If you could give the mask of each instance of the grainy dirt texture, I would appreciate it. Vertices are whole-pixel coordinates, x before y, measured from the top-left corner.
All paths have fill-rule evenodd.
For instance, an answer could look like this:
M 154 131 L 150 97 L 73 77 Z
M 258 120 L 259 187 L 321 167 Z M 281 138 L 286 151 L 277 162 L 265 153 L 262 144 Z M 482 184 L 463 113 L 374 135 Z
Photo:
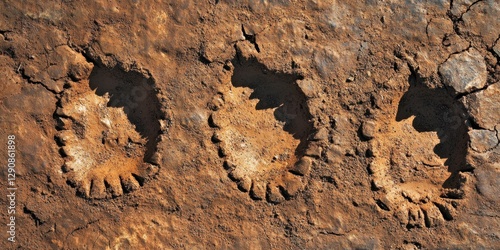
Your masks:
M 500 249 L 500 2 L 496 0 L 361 1 L 289 0 L 228 0 L 22 1 L 1 0 L 0 5 L 0 159 L 2 235 L 0 249 Z M 15 242 L 8 242 L 11 198 L 8 189 L 9 135 L 15 135 Z

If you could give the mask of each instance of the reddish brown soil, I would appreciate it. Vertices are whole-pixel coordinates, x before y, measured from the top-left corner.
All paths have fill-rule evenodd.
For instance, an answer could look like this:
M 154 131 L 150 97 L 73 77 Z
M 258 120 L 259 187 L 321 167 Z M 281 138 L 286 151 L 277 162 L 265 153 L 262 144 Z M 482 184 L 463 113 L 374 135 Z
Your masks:
M 0 138 L 5 152 L 0 154 L 2 191 L 0 219 L 4 225 L 0 249 L 496 249 L 500 247 L 500 150 L 499 141 L 500 119 L 500 4 L 497 0 L 369 1 L 278 0 L 128 1 L 0 1 Z M 9 135 L 15 135 L 16 157 L 15 243 L 9 241 L 8 154 Z

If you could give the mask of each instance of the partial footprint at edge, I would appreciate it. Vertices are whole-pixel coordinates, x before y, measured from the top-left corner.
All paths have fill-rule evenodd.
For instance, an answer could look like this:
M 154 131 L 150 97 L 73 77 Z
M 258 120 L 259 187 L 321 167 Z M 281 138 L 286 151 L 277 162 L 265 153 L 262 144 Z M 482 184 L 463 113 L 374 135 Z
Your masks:
M 116 197 L 139 188 L 147 178 L 155 174 L 158 167 L 146 161 L 156 146 L 155 137 L 160 131 L 158 122 L 152 114 L 143 114 L 143 110 L 137 110 L 140 105 L 144 106 L 142 102 L 153 102 L 146 96 L 150 94 L 144 86 L 141 94 L 126 95 L 115 90 L 129 90 L 135 88 L 119 81 L 120 75 L 107 69 L 95 68 L 91 77 L 91 85 L 81 82 L 66 89 L 61 98 L 60 106 L 56 112 L 58 118 L 60 131 L 57 135 L 65 161 L 63 171 L 66 175 L 69 183 L 76 188 L 79 195 L 88 198 L 107 198 Z M 142 117 L 144 122 L 149 122 L 146 128 L 137 128 L 143 125 L 131 120 L 140 119 L 142 114 L 149 117 Z M 92 81 L 99 81 L 98 85 L 97 90 L 92 90 Z M 120 108 L 117 98 L 124 102 L 131 103 Z M 102 92 L 102 96 L 95 93 Z
M 410 76 L 410 88 L 402 97 L 396 107 L 392 104 L 387 104 L 383 119 L 378 119 L 377 133 L 371 143 L 375 158 L 371 163 L 369 169 L 372 176 L 373 187 L 376 192 L 376 201 L 380 208 L 390 211 L 408 228 L 437 226 L 448 220 L 452 220 L 456 214 L 457 201 L 463 198 L 466 176 L 462 172 L 467 170 L 465 158 L 467 147 L 468 137 L 463 106 L 449 95 L 445 89 L 430 89 Z
M 211 124 L 217 128 L 212 140 L 219 145 L 219 155 L 225 159 L 225 167 L 229 173 L 229 177 L 238 184 L 240 191 L 249 192 L 251 197 L 256 200 L 266 199 L 273 204 L 291 198 L 304 188 L 304 176 L 308 173 L 313 160 L 303 154 L 307 147 L 307 139 L 312 129 L 309 112 L 306 103 L 306 98 L 296 83 L 298 76 L 266 71 L 264 66 L 254 60 L 254 59 L 241 61 L 233 60 L 231 85 L 229 82 L 215 99 L 220 105 L 211 117 Z

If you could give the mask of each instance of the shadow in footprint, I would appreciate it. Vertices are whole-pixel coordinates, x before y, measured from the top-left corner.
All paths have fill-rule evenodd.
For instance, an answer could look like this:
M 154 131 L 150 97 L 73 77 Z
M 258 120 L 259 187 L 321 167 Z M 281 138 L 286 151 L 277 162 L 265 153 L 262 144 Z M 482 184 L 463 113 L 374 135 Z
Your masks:
M 253 59 L 247 60 L 243 59 L 239 60 L 236 59 L 232 61 L 234 66 L 234 70 L 232 78 L 232 84 L 236 87 L 247 87 L 253 90 L 250 99 L 258 99 L 255 109 L 260 110 L 271 109 L 275 108 L 274 115 L 275 119 L 283 123 L 284 130 L 292 135 L 296 140 L 301 140 L 295 152 L 296 155 L 302 155 L 307 146 L 307 138 L 312 131 L 313 127 L 310 121 L 311 116 L 306 105 L 306 97 L 296 83 L 296 81 L 302 78 L 300 76 L 269 71 L 265 66 Z
M 95 90 L 97 95 L 103 96 L 108 92 L 110 99 L 107 105 L 109 107 L 122 107 L 130 122 L 135 125 L 137 131 L 142 137 L 147 139 L 146 150 L 144 161 L 148 161 L 156 150 L 157 144 L 157 138 L 161 129 L 159 122 L 160 114 L 159 114 L 161 106 L 155 92 L 153 79 L 144 77 L 142 74 L 132 71 L 127 72 L 117 67 L 111 68 L 104 67 L 97 64 L 91 73 L 89 83 L 92 90 Z
M 469 139 L 465 113 L 465 108 L 463 104 L 451 97 L 445 88 L 429 89 L 417 75 L 413 74 L 409 78 L 410 87 L 400 100 L 396 117 L 396 121 L 401 121 L 415 115 L 412 126 L 419 132 L 428 132 L 433 131 L 437 132 L 440 143 L 434 147 L 434 151 L 439 157 L 448 159 L 445 162 L 451 175 L 442 185 L 446 188 L 458 188 L 460 181 L 458 177 L 458 172 L 467 170 L 466 157 L 467 147 Z

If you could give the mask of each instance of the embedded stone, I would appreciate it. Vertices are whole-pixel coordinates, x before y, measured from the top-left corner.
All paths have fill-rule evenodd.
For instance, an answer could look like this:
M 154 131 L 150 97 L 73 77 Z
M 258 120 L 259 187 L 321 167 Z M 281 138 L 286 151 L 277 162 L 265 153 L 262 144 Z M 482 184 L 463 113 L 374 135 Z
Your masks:
M 475 48 L 470 50 L 457 54 L 451 56 L 447 61 L 443 63 L 439 69 L 439 73 L 440 73 L 444 84 L 451 87 L 455 90 L 455 94 L 466 93 L 484 87 L 486 83 L 487 75 L 487 68 L 483 57 Z
M 284 182 L 283 187 L 284 192 L 288 199 L 289 198 L 294 197 L 303 187 L 303 185 L 301 177 L 296 176 L 291 173 L 286 173 L 283 177 Z
M 244 176 L 237 184 L 239 189 L 245 192 L 248 192 L 250 189 L 252 185 L 252 181 L 248 176 Z
M 317 97 L 318 95 L 319 90 L 317 88 L 317 83 L 314 81 L 310 79 L 305 79 L 303 80 L 299 80 L 298 79 L 297 84 L 302 91 L 305 95 L 306 97 L 311 98 Z
M 500 25 L 500 18 L 498 18 L 500 15 L 500 2 L 493 0 L 491 1 L 474 1 L 466 10 L 462 17 L 463 23 L 463 27 L 460 29 L 465 31 L 481 38 L 488 46 L 492 46 L 494 42 L 498 39 L 500 32 L 498 28 Z
M 305 155 L 313 157 L 317 157 L 317 158 L 321 157 L 322 152 L 322 148 L 321 146 L 317 144 L 311 143 L 307 149 L 306 148 Z
M 483 153 L 497 146 L 499 142 L 495 131 L 485 130 L 472 130 L 468 132 L 472 149 L 478 152 Z
M 482 128 L 490 130 L 494 130 L 496 125 L 500 123 L 500 112 L 498 112 L 498 105 L 500 102 L 500 83 L 498 82 L 491 85 L 486 89 L 466 96 L 465 100 L 465 104 L 470 114 L 476 123 Z
M 309 173 L 312 163 L 312 159 L 308 157 L 303 157 L 290 169 L 290 173 L 291 172 L 298 175 L 305 175 Z
M 266 192 L 265 187 L 261 182 L 257 181 L 253 181 L 253 183 L 250 191 L 250 195 L 253 199 L 260 200 L 264 199 L 266 195 Z
M 376 126 L 375 122 L 371 121 L 366 121 L 362 123 L 361 130 L 362 134 L 365 138 L 370 139 L 374 138 L 376 130 Z
M 318 141 L 323 140 L 327 140 L 328 138 L 328 130 L 326 128 L 322 128 L 318 130 L 314 136 L 313 139 Z
M 328 163 L 335 164 L 340 164 L 343 160 L 344 155 L 345 157 L 345 149 L 342 147 L 338 145 L 332 145 L 326 152 L 326 156 Z
M 276 204 L 283 202 L 285 200 L 281 193 L 279 187 L 275 184 L 277 183 L 269 183 L 267 189 L 267 201 L 271 203 Z

